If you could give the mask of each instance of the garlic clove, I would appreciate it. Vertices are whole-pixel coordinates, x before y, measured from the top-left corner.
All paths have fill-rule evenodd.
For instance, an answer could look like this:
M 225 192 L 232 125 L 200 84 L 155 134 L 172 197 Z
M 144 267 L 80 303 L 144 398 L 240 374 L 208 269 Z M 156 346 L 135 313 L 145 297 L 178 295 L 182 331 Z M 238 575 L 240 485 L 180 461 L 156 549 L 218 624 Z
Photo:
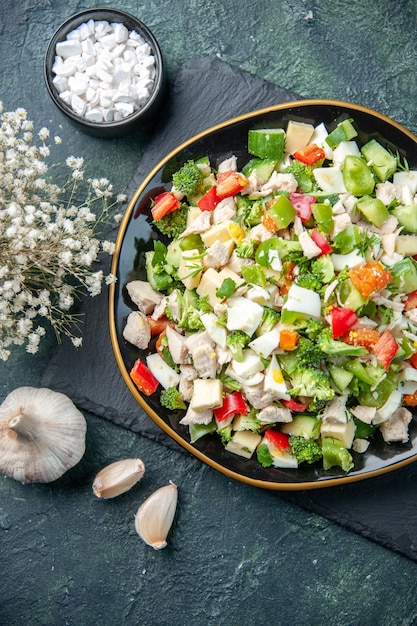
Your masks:
M 75 406 L 71 399 L 63 393 L 53 391 L 47 388 L 36 388 L 27 386 L 18 388 L 11 392 L 0 406 L 0 472 L 23 483 L 35 482 L 46 483 L 56 480 L 80 461 L 85 451 L 86 422 L 83 415 Z
M 167 543 L 166 539 L 173 522 L 177 506 L 178 494 L 177 486 L 171 481 L 169 484 L 158 489 L 154 492 L 142 503 L 137 512 L 135 518 L 135 527 L 137 532 L 144 542 L 156 550 L 166 547 Z
M 136 458 L 130 459 L 123 459 L 110 464 L 103 468 L 96 476 L 93 482 L 92 488 L 95 495 L 100 498 L 106 499 L 115 497 L 126 492 L 134 486 L 143 476 L 145 472 L 145 466 L 141 459 Z

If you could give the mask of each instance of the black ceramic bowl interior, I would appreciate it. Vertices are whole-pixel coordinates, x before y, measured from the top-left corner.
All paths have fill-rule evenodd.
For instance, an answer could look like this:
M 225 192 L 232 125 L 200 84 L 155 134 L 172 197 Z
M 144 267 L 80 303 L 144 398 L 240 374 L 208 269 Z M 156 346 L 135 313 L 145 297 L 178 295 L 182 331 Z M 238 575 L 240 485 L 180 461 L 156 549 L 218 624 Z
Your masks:
M 53 101 L 61 112 L 73 123 L 88 134 L 104 138 L 113 138 L 123 136 L 147 127 L 158 111 L 163 100 L 165 83 L 164 68 L 162 54 L 158 43 L 154 36 L 145 24 L 135 17 L 123 11 L 109 8 L 102 8 L 82 11 L 67 19 L 54 33 L 48 44 L 44 59 L 44 77 L 48 91 Z M 156 76 L 148 100 L 139 108 L 131 114 L 119 121 L 101 122 L 91 121 L 77 115 L 71 107 L 61 98 L 53 81 L 55 75 L 52 70 L 55 60 L 57 43 L 66 40 L 68 34 L 89 20 L 100 21 L 106 21 L 110 23 L 121 23 L 130 31 L 136 31 L 149 45 L 155 61 Z

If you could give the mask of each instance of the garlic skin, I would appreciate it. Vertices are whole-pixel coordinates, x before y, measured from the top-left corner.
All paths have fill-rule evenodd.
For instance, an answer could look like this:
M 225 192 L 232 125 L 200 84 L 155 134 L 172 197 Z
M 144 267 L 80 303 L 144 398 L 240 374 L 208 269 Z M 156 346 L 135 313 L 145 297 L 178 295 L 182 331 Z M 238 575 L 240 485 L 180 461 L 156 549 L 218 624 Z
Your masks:
M 145 472 L 145 465 L 141 459 L 137 458 L 123 459 L 110 464 L 106 466 L 98 472 L 93 482 L 92 488 L 95 495 L 99 498 L 106 499 L 115 497 L 124 493 L 131 489 L 143 476 Z
M 38 388 L 26 386 L 15 389 L 9 394 L 0 407 L 0 472 L 22 483 L 47 483 L 57 479 L 80 461 L 85 451 L 86 422 L 84 416 L 75 406 L 71 399 L 63 393 L 53 391 L 47 388 Z
M 157 550 L 161 549 L 167 546 L 167 536 L 172 525 L 176 511 L 178 496 L 177 486 L 171 481 L 169 484 L 158 489 L 154 492 L 142 503 L 137 512 L 135 518 L 135 529 L 143 541 L 148 545 Z

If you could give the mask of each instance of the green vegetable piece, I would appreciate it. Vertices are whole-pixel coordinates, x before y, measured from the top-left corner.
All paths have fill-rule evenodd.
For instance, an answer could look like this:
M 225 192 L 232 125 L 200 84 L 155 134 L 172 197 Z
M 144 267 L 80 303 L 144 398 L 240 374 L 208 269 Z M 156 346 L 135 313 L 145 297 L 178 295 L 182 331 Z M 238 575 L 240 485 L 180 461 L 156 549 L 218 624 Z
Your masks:
M 203 181 L 205 177 L 202 171 L 193 160 L 189 160 L 176 172 L 172 176 L 172 181 L 176 189 L 177 189 L 187 196 L 198 194 L 202 187 Z
M 344 367 L 347 371 L 351 373 L 361 382 L 366 384 L 370 386 L 374 385 L 376 381 L 374 379 L 367 371 L 364 365 L 358 361 L 353 359 L 354 360 L 349 360 L 344 363 Z
M 303 436 L 291 436 L 289 440 L 292 455 L 296 458 L 299 464 L 304 462 L 311 464 L 319 461 L 322 457 L 322 451 L 320 446 L 316 440 L 306 438 Z
M 260 265 L 255 264 L 253 265 L 242 265 L 242 275 L 246 283 L 263 287 L 266 287 L 267 283 L 266 277 L 262 268 Z
M 264 159 L 256 158 L 252 159 L 243 167 L 242 172 L 245 176 L 249 177 L 253 172 L 256 172 L 257 177 L 264 182 L 268 181 L 277 164 L 277 161 L 273 159 Z
M 273 159 L 277 161 L 282 160 L 285 146 L 285 133 L 283 129 L 277 128 L 271 129 L 253 129 L 248 131 L 248 151 L 250 154 L 263 159 Z
M 328 369 L 331 377 L 338 390 L 343 393 L 349 385 L 353 377 L 354 374 L 340 366 L 329 364 Z
M 349 451 L 331 438 L 329 437 L 325 437 L 322 442 L 323 466 L 325 470 L 331 469 L 331 468 L 336 466 L 341 468 L 344 472 L 348 472 L 354 467 L 353 459 Z
M 220 286 L 216 291 L 216 296 L 221 299 L 227 298 L 231 297 L 234 292 L 236 288 L 236 283 L 234 282 L 232 278 L 228 277 L 226 278 L 225 278 Z
M 251 337 L 244 332 L 240 330 L 233 330 L 227 334 L 226 343 L 227 347 L 231 350 L 233 359 L 238 362 L 242 362 L 244 357 L 243 350 L 248 344 L 251 340 Z
M 183 399 L 182 395 L 176 387 L 168 387 L 170 388 L 163 389 L 160 394 L 160 401 L 161 405 L 170 410 L 182 410 L 186 409 L 186 405 Z
M 202 424 L 189 424 L 189 431 L 191 443 L 195 443 L 199 439 L 206 435 L 214 433 L 216 431 L 217 427 L 215 420 L 212 420 L 208 425 Z
M 359 346 L 352 346 L 341 341 L 333 339 L 331 333 L 331 327 L 324 329 L 317 339 L 318 346 L 323 352 L 329 356 L 362 356 L 368 353 L 365 347 Z
M 373 191 L 375 186 L 374 178 L 371 170 L 363 159 L 355 155 L 347 155 L 344 161 L 342 173 L 346 190 L 356 196 L 370 195 Z
M 268 446 L 264 443 L 263 443 L 258 446 L 257 451 L 257 459 L 261 466 L 265 468 L 272 466 L 273 462 L 273 458 L 269 450 Z
M 300 414 L 293 417 L 293 421 L 285 424 L 281 428 L 282 432 L 295 437 L 302 437 L 306 439 L 317 439 L 320 435 L 321 420 L 318 418 L 313 416 Z
M 330 203 L 313 203 L 311 208 L 313 215 L 320 230 L 327 234 L 332 233 L 334 225 L 334 221 L 333 217 L 332 206 Z
M 256 249 L 255 256 L 256 263 L 263 267 L 270 267 L 271 263 L 274 258 L 279 258 L 279 241 L 278 237 L 272 237 L 260 243 Z
M 397 170 L 397 159 L 378 142 L 374 139 L 372 139 L 361 148 L 361 152 L 380 181 L 384 182 L 390 178 Z
M 366 439 L 374 435 L 377 429 L 373 424 L 368 424 L 360 420 L 361 419 L 354 418 L 355 427 L 355 438 Z
M 172 239 L 178 237 L 186 228 L 187 224 L 188 206 L 184 204 L 177 209 L 165 215 L 159 220 L 154 220 L 153 223 L 156 228 L 164 235 Z
M 312 262 L 311 267 L 311 271 L 314 276 L 318 277 L 323 284 L 327 284 L 331 282 L 335 277 L 334 266 L 330 255 L 323 255 Z
M 203 252 L 205 248 L 201 236 L 198 234 L 189 234 L 179 239 L 179 246 L 182 251 L 193 250 L 197 249 L 201 252 Z
M 357 397 L 359 403 L 363 405 L 378 408 L 382 407 L 386 402 L 391 394 L 397 386 L 395 381 L 389 377 L 385 377 L 376 388 L 365 387 L 367 388 L 361 388 Z
M 403 294 L 408 294 L 417 289 L 417 264 L 415 260 L 409 257 L 403 259 L 391 267 L 390 270 L 392 276 L 392 280 L 389 285 L 390 290 L 394 293 L 400 292 Z
M 334 250 L 341 254 L 348 254 L 357 248 L 361 242 L 362 236 L 357 226 L 352 225 L 336 235 L 333 240 L 332 246 Z
M 349 278 L 346 280 L 341 282 L 339 286 L 339 294 L 341 302 L 343 306 L 352 310 L 356 312 L 359 308 L 363 307 L 366 303 L 366 299 L 352 283 Z
M 277 228 L 280 229 L 286 228 L 294 219 L 296 215 L 296 211 L 293 205 L 285 195 L 280 195 L 274 203 L 274 204 L 266 209 L 266 212 L 271 218 L 274 222 Z
M 411 233 L 417 233 L 417 214 L 416 205 L 406 205 L 402 206 L 399 206 L 393 209 L 391 212 L 398 220 L 399 224 L 404 227 L 405 230 Z
M 380 228 L 385 221 L 389 218 L 390 214 L 387 208 L 379 198 L 374 198 L 368 195 L 365 195 L 358 200 L 355 206 L 364 216 L 367 220 L 379 228 Z
M 317 184 L 313 172 L 313 167 L 305 164 L 298 160 L 294 160 L 291 165 L 288 166 L 285 171 L 287 173 L 291 173 L 296 178 L 297 182 L 298 189 L 303 193 L 308 193 L 312 191 L 317 188 Z
M 346 119 L 338 124 L 336 128 L 326 137 L 326 142 L 332 149 L 344 141 L 348 141 L 352 139 L 358 135 L 358 133 L 354 127 L 352 123 L 353 119 Z
M 335 391 L 331 388 L 328 376 L 322 371 L 316 368 L 301 366 L 292 374 L 291 379 L 292 388 L 289 390 L 289 394 L 293 397 L 304 396 L 320 400 L 328 401 L 333 399 L 335 395 Z
M 156 262 L 158 255 L 155 251 L 147 251 L 145 254 L 145 267 L 147 276 L 147 280 L 153 289 L 157 291 L 164 291 L 172 284 L 173 280 L 169 273 L 165 270 L 162 262 L 158 263 Z M 162 261 L 165 262 L 165 257 Z

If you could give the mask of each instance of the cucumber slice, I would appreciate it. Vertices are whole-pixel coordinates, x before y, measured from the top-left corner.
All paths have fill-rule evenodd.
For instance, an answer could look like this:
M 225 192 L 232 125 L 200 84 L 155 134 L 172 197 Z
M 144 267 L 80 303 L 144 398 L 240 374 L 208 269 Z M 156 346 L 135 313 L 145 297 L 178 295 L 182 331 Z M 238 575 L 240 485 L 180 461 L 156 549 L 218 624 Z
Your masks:
M 283 129 L 277 128 L 272 129 L 253 129 L 248 131 L 248 152 L 253 155 L 262 159 L 273 159 L 277 161 L 282 160 L 284 152 L 285 140 L 285 133 Z
M 374 139 L 372 139 L 361 148 L 361 152 L 380 181 L 384 182 L 390 178 L 397 170 L 397 159 L 391 154 L 380 144 Z
M 264 182 L 268 181 L 272 174 L 277 164 L 277 161 L 273 159 L 264 159 L 256 158 L 251 160 L 243 167 L 242 172 L 244 175 L 248 177 L 255 171 L 258 178 Z

